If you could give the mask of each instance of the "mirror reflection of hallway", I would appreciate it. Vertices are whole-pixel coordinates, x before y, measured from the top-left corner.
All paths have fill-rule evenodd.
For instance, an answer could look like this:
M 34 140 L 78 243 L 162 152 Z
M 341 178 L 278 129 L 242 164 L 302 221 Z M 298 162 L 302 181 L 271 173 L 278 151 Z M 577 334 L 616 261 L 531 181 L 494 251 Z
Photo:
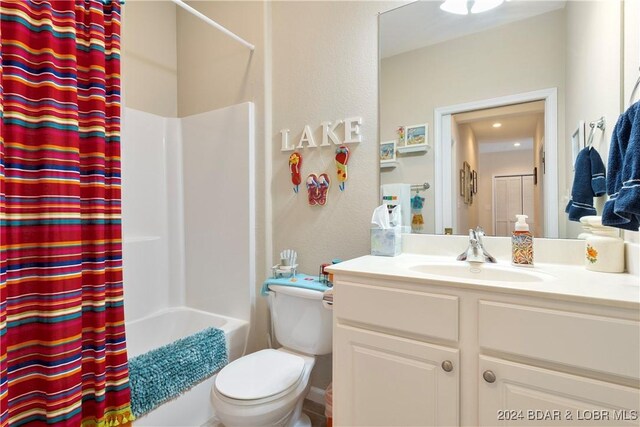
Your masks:
M 461 196 L 456 197 L 455 207 L 457 212 L 456 232 L 461 233 L 480 224 L 489 236 L 509 236 L 513 230 L 516 214 L 527 214 L 532 233 L 536 236 L 544 236 L 544 200 L 543 181 L 544 167 L 543 163 L 544 149 L 544 101 L 536 101 L 461 113 L 452 115 L 452 143 L 453 179 L 458 188 L 465 188 L 464 175 L 459 171 L 466 161 L 476 175 L 475 192 L 471 200 Z
M 489 234 L 497 236 L 510 236 L 515 229 L 516 215 L 524 214 L 528 216 L 527 221 L 530 226 L 530 230 L 533 235 L 537 237 L 536 232 L 536 222 L 534 204 L 534 182 L 533 175 L 516 175 L 514 176 L 495 176 L 493 179 L 493 229 Z

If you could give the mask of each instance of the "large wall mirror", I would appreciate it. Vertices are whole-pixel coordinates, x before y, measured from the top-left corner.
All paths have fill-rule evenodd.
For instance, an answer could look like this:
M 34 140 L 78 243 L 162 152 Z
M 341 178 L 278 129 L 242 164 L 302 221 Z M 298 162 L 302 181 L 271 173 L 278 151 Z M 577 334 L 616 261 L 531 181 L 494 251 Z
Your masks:
M 381 146 L 380 179 L 382 196 L 398 197 L 402 200 L 405 226 L 413 232 L 434 234 L 463 234 L 480 224 L 488 235 L 508 236 L 513 229 L 516 214 L 527 213 L 534 235 L 540 237 L 576 238 L 582 230 L 580 223 L 569 221 L 565 209 L 570 197 L 575 157 L 578 151 L 588 145 L 597 150 L 606 166 L 611 132 L 623 107 L 621 92 L 622 4 L 617 1 L 555 1 L 517 0 L 507 1 L 490 10 L 475 14 L 479 5 L 501 2 L 449 0 L 413 2 L 380 15 L 380 142 Z M 594 200 L 596 209 L 601 213 L 604 197 Z M 445 11 L 450 6 L 462 15 Z

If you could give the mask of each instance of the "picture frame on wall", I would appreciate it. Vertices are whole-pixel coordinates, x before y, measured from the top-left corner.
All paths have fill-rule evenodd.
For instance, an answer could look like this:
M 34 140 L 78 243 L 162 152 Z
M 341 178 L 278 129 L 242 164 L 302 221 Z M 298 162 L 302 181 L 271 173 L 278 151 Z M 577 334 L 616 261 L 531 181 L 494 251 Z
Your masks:
M 473 169 L 472 176 L 472 190 L 473 194 L 477 194 L 478 185 L 477 178 L 477 172 L 474 170 Z
M 426 147 L 428 140 L 428 124 L 424 123 L 426 124 L 422 124 L 407 126 L 405 127 L 404 138 L 404 147 Z
M 465 204 L 472 204 L 473 198 L 473 192 L 472 173 L 470 165 L 468 162 L 464 161 L 463 164 L 463 172 L 464 170 L 463 179 L 464 201 Z
M 461 197 L 464 197 L 465 193 L 465 173 L 464 169 L 460 169 L 459 172 L 459 193 Z
M 396 160 L 396 140 L 381 142 L 380 145 L 380 165 L 385 164 L 394 163 Z

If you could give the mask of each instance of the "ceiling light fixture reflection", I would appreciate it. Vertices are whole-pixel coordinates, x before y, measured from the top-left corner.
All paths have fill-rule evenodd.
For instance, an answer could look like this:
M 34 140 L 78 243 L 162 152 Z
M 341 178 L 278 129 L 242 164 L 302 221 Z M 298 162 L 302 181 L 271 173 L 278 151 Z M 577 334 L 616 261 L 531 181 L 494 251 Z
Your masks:
M 440 5 L 440 9 L 447 12 L 460 15 L 467 15 L 469 12 L 468 4 L 471 0 L 446 0 Z M 470 11 L 474 14 L 485 12 L 493 9 L 501 5 L 505 0 L 474 0 Z
M 495 8 L 501 5 L 505 0 L 475 0 L 473 5 L 471 9 L 471 13 L 475 14 L 485 12 Z
M 514 145 L 514 147 L 519 147 L 521 144 L 519 142 L 515 142 Z
M 501 123 L 497 122 L 493 124 L 492 127 L 495 128 L 499 128 L 503 125 Z
M 446 0 L 440 5 L 440 9 L 446 12 L 461 15 L 468 15 L 467 0 Z

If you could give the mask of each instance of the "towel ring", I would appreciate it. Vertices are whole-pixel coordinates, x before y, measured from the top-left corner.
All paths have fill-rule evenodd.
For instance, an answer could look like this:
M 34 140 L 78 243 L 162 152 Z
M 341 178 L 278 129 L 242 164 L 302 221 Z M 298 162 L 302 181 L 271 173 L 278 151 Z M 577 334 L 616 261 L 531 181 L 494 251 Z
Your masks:
M 639 76 L 632 90 L 629 100 L 629 107 L 632 105 L 637 91 L 640 86 L 640 76 Z M 640 72 L 640 67 L 639 70 Z
M 590 122 L 589 125 L 591 129 L 588 138 L 587 147 L 591 148 L 593 141 L 594 135 L 595 137 L 596 128 L 601 130 L 603 132 L 605 131 L 606 125 L 606 121 L 604 116 L 601 117 L 601 118 L 596 121 Z

